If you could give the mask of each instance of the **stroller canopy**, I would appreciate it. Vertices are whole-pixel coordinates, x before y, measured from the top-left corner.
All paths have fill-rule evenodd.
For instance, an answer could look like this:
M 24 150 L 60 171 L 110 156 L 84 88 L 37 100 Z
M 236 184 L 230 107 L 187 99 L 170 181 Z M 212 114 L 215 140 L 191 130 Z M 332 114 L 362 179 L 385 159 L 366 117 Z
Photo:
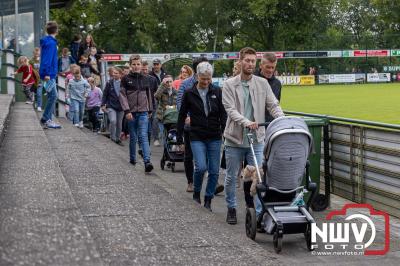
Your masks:
M 294 189 L 300 185 L 305 172 L 305 166 L 309 155 L 312 150 L 312 137 L 304 120 L 298 117 L 280 117 L 271 122 L 266 131 L 266 135 L 264 151 L 264 155 L 266 162 L 267 169 L 266 173 L 268 178 L 267 184 L 278 189 L 289 190 Z

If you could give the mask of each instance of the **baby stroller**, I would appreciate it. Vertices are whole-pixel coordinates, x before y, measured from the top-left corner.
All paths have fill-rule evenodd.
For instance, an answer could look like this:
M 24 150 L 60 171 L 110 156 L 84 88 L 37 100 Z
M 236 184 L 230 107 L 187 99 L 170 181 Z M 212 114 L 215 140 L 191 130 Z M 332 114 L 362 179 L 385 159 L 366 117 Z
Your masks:
M 256 235 L 257 225 L 259 225 L 258 231 L 273 235 L 274 250 L 278 253 L 282 250 L 282 239 L 284 234 L 291 234 L 304 233 L 308 249 L 312 251 L 311 244 L 311 224 L 315 223 L 314 219 L 308 211 L 312 199 L 316 191 L 316 184 L 311 182 L 309 174 L 309 165 L 308 157 L 312 149 L 312 137 L 304 120 L 297 117 L 282 117 L 274 120 L 270 123 L 266 130 L 265 146 L 264 149 L 263 175 L 262 179 L 257 164 L 259 183 L 256 187 L 256 193 L 261 201 L 262 205 L 262 212 L 257 218 L 256 213 L 254 208 L 247 208 L 246 215 L 246 233 L 248 237 L 254 240 Z M 311 195 L 308 199 L 306 204 L 303 200 L 303 195 L 311 190 Z M 251 149 L 254 155 L 252 134 L 248 134 Z M 302 184 L 305 176 L 305 186 Z
M 164 144 L 163 155 L 160 162 L 160 166 L 163 171 L 167 162 L 167 168 L 170 168 L 175 173 L 175 163 L 184 161 L 184 145 L 178 145 L 177 140 L 177 132 L 176 125 L 178 117 L 178 112 L 174 106 L 168 108 L 168 105 L 167 108 L 164 112 L 163 118 L 164 132 L 163 131 L 164 137 Z

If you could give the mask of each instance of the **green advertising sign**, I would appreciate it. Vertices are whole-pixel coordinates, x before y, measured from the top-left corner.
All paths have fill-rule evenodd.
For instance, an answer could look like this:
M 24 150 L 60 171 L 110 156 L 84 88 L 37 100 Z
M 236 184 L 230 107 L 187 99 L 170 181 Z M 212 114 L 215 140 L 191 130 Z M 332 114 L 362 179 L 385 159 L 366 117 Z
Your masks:
M 400 49 L 395 49 L 397 50 L 391 50 L 391 56 L 400 56 Z
M 354 51 L 352 50 L 343 50 L 343 57 L 354 57 Z

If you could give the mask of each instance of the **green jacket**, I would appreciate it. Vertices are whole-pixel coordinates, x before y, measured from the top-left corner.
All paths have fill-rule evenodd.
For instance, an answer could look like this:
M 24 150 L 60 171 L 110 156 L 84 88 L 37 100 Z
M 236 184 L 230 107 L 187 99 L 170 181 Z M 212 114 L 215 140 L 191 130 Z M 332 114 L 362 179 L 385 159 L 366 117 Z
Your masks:
M 170 96 L 168 93 L 168 88 L 166 88 L 164 84 L 161 84 L 158 89 L 154 96 L 157 100 L 158 101 L 158 105 L 156 115 L 158 120 L 161 121 L 163 120 L 163 115 L 167 105 L 176 107 L 177 92 L 176 90 L 172 88 L 172 93 Z

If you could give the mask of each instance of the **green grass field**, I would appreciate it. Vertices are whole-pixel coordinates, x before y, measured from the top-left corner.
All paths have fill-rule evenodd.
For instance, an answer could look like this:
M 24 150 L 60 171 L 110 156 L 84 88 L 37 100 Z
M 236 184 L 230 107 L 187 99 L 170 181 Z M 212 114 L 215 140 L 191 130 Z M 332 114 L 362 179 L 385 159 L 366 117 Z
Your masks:
M 400 124 L 400 83 L 385 83 L 383 84 L 364 84 L 342 85 L 327 85 L 305 86 L 284 86 L 282 90 L 281 100 L 281 104 L 284 110 L 327 115 L 373 121 L 395 124 Z

